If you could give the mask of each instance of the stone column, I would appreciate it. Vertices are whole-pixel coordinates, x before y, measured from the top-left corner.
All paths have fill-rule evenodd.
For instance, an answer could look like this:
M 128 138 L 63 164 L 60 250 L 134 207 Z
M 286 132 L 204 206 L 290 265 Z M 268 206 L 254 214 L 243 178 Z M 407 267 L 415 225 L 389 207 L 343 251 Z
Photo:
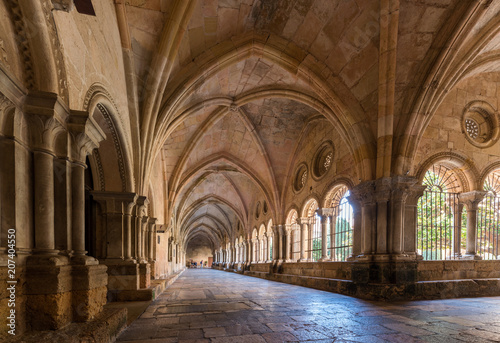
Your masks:
M 328 224 L 329 226 L 328 219 L 329 217 L 333 217 L 333 208 L 322 208 L 318 210 L 318 213 L 321 219 L 322 233 L 322 257 L 318 260 L 322 262 L 331 260 L 328 256 L 327 246 L 328 232 Z
M 286 226 L 285 224 L 286 243 L 285 248 L 285 262 L 292 262 L 291 255 L 291 249 L 293 242 L 291 241 L 291 237 L 292 225 L 287 224 Z
M 410 256 L 415 256 L 416 259 L 422 259 L 422 256 L 417 254 L 417 215 L 418 217 L 417 208 L 418 202 L 423 193 L 426 188 L 427 187 L 419 184 L 415 184 L 410 188 L 409 193 L 406 199 L 405 209 L 404 226 L 404 240 L 403 245 L 404 249 L 404 253 Z
M 279 249 L 277 249 L 277 258 L 279 262 L 283 262 L 284 258 L 284 225 L 277 225 L 277 230 L 278 242 Z
M 418 179 L 411 177 L 397 176 L 392 178 L 391 195 L 390 205 L 391 209 L 390 214 L 391 214 L 389 226 L 389 236 L 391 245 L 389 251 L 392 255 L 392 259 L 408 259 L 408 255 L 404 253 L 404 243 L 407 239 L 405 236 L 404 223 L 405 225 L 406 203 L 408 195 L 413 195 L 413 187 L 417 185 Z
M 471 192 L 459 194 L 459 201 L 465 205 L 467 209 L 467 230 L 466 253 L 464 257 L 463 255 L 463 259 L 469 259 L 478 260 L 482 258 L 477 254 L 476 246 L 477 224 L 477 211 L 479 203 L 482 201 L 487 192 L 481 191 L 471 191 Z
M 462 213 L 464 205 L 463 203 L 456 203 L 453 209 L 454 229 L 452 241 L 453 249 L 453 254 L 455 258 L 462 258 L 461 249 L 461 242 L 462 220 Z
M 306 241 L 309 229 L 309 218 L 301 218 L 297 220 L 297 222 L 300 226 L 300 232 L 301 236 L 300 243 L 300 258 L 298 262 L 307 262 L 308 260 L 306 256 L 306 250 L 305 252 L 306 245 Z
M 266 258 L 266 262 L 272 262 L 271 253 L 271 245 L 272 237 L 273 233 L 272 232 L 268 232 L 266 233 L 267 239 L 267 243 L 266 254 L 267 254 Z M 272 249 L 274 250 L 276 249 Z M 274 255 L 274 251 L 273 252 Z
M 391 200 L 391 178 L 382 178 L 375 181 L 376 218 L 375 247 L 374 251 L 376 255 L 374 256 L 376 259 L 387 260 L 389 257 L 390 246 L 389 241 L 389 225 L 390 219 L 389 215 L 390 207 L 389 201 Z
M 376 252 L 375 238 L 376 240 L 376 204 L 374 195 L 375 191 L 375 186 L 373 181 L 367 181 L 360 184 L 352 189 L 350 199 L 358 202 L 361 206 L 361 254 L 358 258 L 364 260 L 371 259 L 371 255 Z
M 84 176 L 86 167 L 85 160 L 88 155 L 95 149 L 99 147 L 99 142 L 105 139 L 105 135 L 96 122 L 91 118 L 87 112 L 75 111 L 71 111 L 67 124 L 70 134 L 71 149 L 72 169 L 71 175 L 72 195 L 72 238 L 73 260 L 74 263 L 88 264 L 93 263 L 97 264 L 94 258 L 86 256 L 85 245 L 85 178 Z
M 347 198 L 353 210 L 353 246 L 352 255 L 346 259 L 349 261 L 353 261 L 357 259 L 357 256 L 361 254 L 361 226 L 362 220 L 361 209 L 361 205 L 359 201 L 355 198 L 351 196 Z M 333 245 L 333 240 L 332 243 Z

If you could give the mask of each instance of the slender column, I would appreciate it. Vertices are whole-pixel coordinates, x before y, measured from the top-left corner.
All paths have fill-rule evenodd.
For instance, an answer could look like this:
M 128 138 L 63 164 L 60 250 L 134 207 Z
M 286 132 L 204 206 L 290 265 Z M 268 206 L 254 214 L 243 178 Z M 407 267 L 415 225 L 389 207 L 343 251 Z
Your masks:
M 278 240 L 277 244 L 279 247 L 279 249 L 276 249 L 276 256 L 279 261 L 282 262 L 284 258 L 283 253 L 284 255 L 284 246 L 283 248 L 284 240 L 284 225 L 277 225 L 277 238 L 278 236 L 277 242 Z
M 267 254 L 266 258 L 267 262 L 272 262 L 271 253 L 271 247 L 272 237 L 273 233 L 271 232 L 267 232 L 267 245 L 266 254 Z M 272 249 L 274 250 L 276 249 Z M 273 252 L 274 255 L 274 251 Z
M 328 257 L 328 250 L 327 252 L 328 246 L 327 247 L 328 233 L 328 224 L 329 226 L 328 219 L 330 217 L 332 217 L 333 213 L 333 209 L 331 208 L 323 208 L 318 210 L 318 214 L 319 214 L 321 219 L 322 235 L 322 256 L 320 260 L 318 260 L 323 262 L 332 260 Z M 330 240 L 332 242 L 331 237 Z
M 477 260 L 482 258 L 477 254 L 476 246 L 477 214 L 478 205 L 483 199 L 487 192 L 481 191 L 471 191 L 473 192 L 463 193 L 459 195 L 459 200 L 466 205 L 467 211 L 467 230 L 466 253 L 463 259 L 472 259 Z
M 307 235 L 308 232 L 309 218 L 301 218 L 296 221 L 299 223 L 300 227 L 300 233 L 301 237 L 300 242 L 300 257 L 299 262 L 307 262 L 308 260 L 306 257 L 306 253 L 305 251 Z
M 291 233 L 292 229 L 291 225 L 286 225 L 285 228 L 286 240 L 285 259 L 286 262 L 291 262 L 291 248 L 293 243 L 291 240 Z
M 464 205 L 463 203 L 459 203 L 454 205 L 453 212 L 454 225 L 453 240 L 453 253 L 455 258 L 462 258 L 461 249 L 461 245 L 462 217 L 462 213 Z
M 71 111 L 67 124 L 70 133 L 71 153 L 70 159 L 73 160 L 71 175 L 71 186 L 72 220 L 71 224 L 72 228 L 72 236 L 73 261 L 86 264 L 92 263 L 95 259 L 86 255 L 85 244 L 85 158 L 95 149 L 99 147 L 99 143 L 105 139 L 105 135 L 96 122 L 91 118 L 87 112 L 79 111 Z
M 82 256 L 86 254 L 85 247 L 85 185 L 84 174 L 85 166 L 79 163 L 74 163 L 72 170 L 72 245 L 74 256 Z

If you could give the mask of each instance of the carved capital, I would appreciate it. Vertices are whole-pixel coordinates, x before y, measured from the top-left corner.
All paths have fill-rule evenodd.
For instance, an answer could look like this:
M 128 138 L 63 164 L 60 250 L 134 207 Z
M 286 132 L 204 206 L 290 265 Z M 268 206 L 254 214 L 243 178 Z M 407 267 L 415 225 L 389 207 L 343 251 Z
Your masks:
M 134 215 L 140 218 L 141 218 L 146 215 L 146 206 L 148 205 L 149 201 L 146 196 L 138 196 L 136 202 L 136 206 L 135 208 Z
M 483 191 L 470 191 L 472 192 L 463 193 L 459 194 L 459 202 L 465 204 L 467 208 L 468 211 L 473 210 L 477 210 L 479 204 L 483 199 L 487 192 Z
M 334 209 L 332 208 L 321 208 L 317 210 L 318 215 L 320 216 L 322 221 L 325 220 L 326 220 L 326 218 L 330 216 L 330 217 L 334 215 Z
M 362 206 L 375 203 L 375 181 L 366 181 L 354 187 L 350 190 L 350 194 L 349 198 L 356 202 L 359 202 Z
M 67 124 L 71 139 L 71 158 L 84 164 L 87 155 L 91 154 L 93 150 L 98 148 L 100 142 L 104 140 L 107 137 L 98 125 L 88 114 L 88 112 L 80 111 L 71 111 L 68 120 Z
M 59 134 L 65 132 L 65 128 L 62 123 L 66 122 L 69 114 L 69 110 L 61 99 L 55 93 L 39 92 L 31 92 L 26 98 L 23 109 L 28 121 L 31 141 L 33 148 L 38 149 L 52 151 L 54 150 L 55 142 Z
M 132 193 L 110 192 L 94 191 L 92 193 L 93 197 L 101 206 L 103 213 L 112 214 L 131 215 L 132 210 L 134 206 L 138 196 L 136 193 Z

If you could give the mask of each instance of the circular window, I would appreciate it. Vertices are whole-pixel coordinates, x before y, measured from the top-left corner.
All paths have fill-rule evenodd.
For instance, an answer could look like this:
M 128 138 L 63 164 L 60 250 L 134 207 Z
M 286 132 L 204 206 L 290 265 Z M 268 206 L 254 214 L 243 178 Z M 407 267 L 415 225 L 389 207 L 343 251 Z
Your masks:
M 317 178 L 324 176 L 331 167 L 333 162 L 334 152 L 332 143 L 328 141 L 322 144 L 317 150 L 314 156 L 312 169 L 313 171 L 313 176 Z
M 261 210 L 261 204 L 262 203 L 258 202 L 256 208 L 255 213 L 255 217 L 257 220 L 260 216 Z
M 473 145 L 480 148 L 485 148 L 494 144 L 499 139 L 499 121 L 496 112 L 491 105 L 483 101 L 475 101 L 470 103 L 465 107 L 462 118 L 462 130 L 467 140 Z
M 297 192 L 302 190 L 307 182 L 308 174 L 307 166 L 303 163 L 301 164 L 300 164 L 296 171 L 294 181 L 294 188 Z

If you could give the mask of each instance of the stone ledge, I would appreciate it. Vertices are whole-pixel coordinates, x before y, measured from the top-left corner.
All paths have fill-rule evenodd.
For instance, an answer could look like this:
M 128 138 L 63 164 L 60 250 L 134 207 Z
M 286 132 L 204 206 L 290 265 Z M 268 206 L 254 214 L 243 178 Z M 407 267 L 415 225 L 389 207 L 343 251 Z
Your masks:
M 120 302 L 125 301 L 147 301 L 154 300 L 160 294 L 180 276 L 184 270 L 184 269 L 163 279 L 151 280 L 151 286 L 147 288 L 135 290 L 122 290 L 108 291 L 108 297 L 110 297 L 112 301 L 116 301 Z
M 355 283 L 350 280 L 335 279 L 319 277 L 304 276 L 288 274 L 270 273 L 255 271 L 245 271 L 244 275 L 311 288 L 328 291 L 369 300 L 420 300 L 441 299 L 465 297 L 494 296 L 500 296 L 500 278 L 449 280 L 421 281 L 413 283 L 403 284 L 361 283 Z
M 106 343 L 114 341 L 119 333 L 125 326 L 127 319 L 127 310 L 123 308 L 119 309 L 111 309 L 105 308 L 94 320 L 84 323 L 73 323 L 61 329 L 54 331 L 33 331 L 20 336 L 6 339 L 6 342 L 15 342 L 32 343 L 47 342 L 70 343 L 90 342 L 99 343 Z

